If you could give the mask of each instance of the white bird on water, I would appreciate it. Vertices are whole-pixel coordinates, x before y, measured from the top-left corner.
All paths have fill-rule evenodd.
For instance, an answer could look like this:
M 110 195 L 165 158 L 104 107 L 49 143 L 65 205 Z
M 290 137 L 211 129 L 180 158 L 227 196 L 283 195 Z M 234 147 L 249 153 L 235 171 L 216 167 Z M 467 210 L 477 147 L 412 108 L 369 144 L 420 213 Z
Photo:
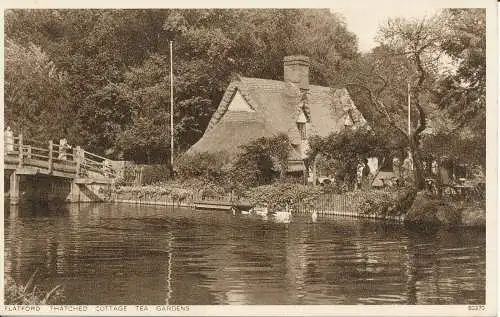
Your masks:
M 317 221 L 317 216 L 318 218 L 317 211 L 313 211 L 312 216 L 311 214 L 312 221 L 313 223 Z
M 268 214 L 269 213 L 267 204 L 262 205 L 264 206 L 255 207 L 251 210 L 256 214 L 262 216 L 264 216 Z
M 288 223 L 292 220 L 291 219 L 292 215 L 287 203 L 285 210 L 286 211 L 279 211 L 275 213 L 275 219 L 277 222 Z

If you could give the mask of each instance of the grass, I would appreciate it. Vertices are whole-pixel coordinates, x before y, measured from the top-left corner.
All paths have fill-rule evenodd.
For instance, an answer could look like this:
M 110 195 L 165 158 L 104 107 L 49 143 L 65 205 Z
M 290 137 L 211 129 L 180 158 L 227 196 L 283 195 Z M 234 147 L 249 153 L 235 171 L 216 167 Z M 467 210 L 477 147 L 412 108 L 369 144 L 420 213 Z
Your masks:
M 12 278 L 8 275 L 4 275 L 5 299 L 5 305 L 44 305 L 57 303 L 59 301 L 63 298 L 63 293 L 62 286 L 58 285 L 54 287 L 47 292 L 39 288 L 35 283 L 38 270 L 36 270 L 31 276 L 25 285 L 19 284 Z

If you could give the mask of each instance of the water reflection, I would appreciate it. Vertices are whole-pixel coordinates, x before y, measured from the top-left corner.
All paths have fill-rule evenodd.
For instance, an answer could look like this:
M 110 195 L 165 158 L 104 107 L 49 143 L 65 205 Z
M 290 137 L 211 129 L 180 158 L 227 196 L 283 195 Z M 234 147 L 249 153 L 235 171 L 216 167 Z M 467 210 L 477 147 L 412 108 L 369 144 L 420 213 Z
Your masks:
M 313 224 L 310 215 L 294 216 L 290 223 L 276 223 L 273 218 L 256 215 L 234 215 L 222 212 L 204 212 L 175 208 L 96 204 L 73 204 L 62 206 L 6 206 L 5 225 L 5 270 L 17 280 L 26 281 L 37 268 L 41 274 L 38 282 L 48 288 L 63 283 L 68 304 L 450 304 L 485 303 L 485 235 L 483 231 L 464 230 L 423 233 L 409 231 L 402 226 L 334 217 L 319 216 Z

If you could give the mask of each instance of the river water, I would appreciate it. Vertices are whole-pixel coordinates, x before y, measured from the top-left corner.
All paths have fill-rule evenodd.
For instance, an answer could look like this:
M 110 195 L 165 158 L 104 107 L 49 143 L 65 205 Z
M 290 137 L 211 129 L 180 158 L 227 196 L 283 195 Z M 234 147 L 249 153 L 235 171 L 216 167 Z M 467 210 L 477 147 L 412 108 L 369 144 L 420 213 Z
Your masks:
M 64 304 L 363 304 L 485 304 L 485 232 L 466 229 L 422 233 L 407 229 L 401 225 L 320 215 L 315 223 L 307 216 L 294 216 L 290 223 L 278 223 L 272 217 L 267 219 L 252 215 L 238 215 L 217 211 L 199 211 L 178 208 L 116 204 L 74 204 L 59 206 L 5 206 L 5 272 L 23 284 L 38 269 L 36 284 L 49 289 L 58 284 L 64 285 Z

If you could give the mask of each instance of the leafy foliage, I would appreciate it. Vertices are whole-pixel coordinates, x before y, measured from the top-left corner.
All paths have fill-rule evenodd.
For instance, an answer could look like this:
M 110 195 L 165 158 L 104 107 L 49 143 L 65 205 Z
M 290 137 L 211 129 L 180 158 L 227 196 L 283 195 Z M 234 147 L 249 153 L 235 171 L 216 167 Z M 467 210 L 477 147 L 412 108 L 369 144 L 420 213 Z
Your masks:
M 158 164 L 154 165 L 141 165 L 137 167 L 142 168 L 142 183 L 145 185 L 155 184 L 167 181 L 167 180 L 172 178 L 171 171 L 169 166 L 165 164 Z
M 223 182 L 224 177 L 226 170 L 227 158 L 227 154 L 223 153 L 210 153 L 207 152 L 203 153 L 186 154 L 180 157 L 176 165 L 176 173 L 181 180 L 198 179 L 203 181 L 219 183 Z
M 5 45 L 5 66 L 8 71 L 5 72 L 5 121 L 16 133 L 23 133 L 27 138 L 50 139 L 62 138 L 70 123 L 66 119 L 69 114 L 67 98 L 65 90 L 69 84 L 67 76 L 64 72 L 57 68 L 55 64 L 46 53 L 39 46 L 31 44 L 26 47 L 6 38 Z
M 422 138 L 430 123 L 442 123 L 442 118 L 454 118 L 455 130 L 457 125 L 467 126 L 475 134 L 484 134 L 485 118 L 485 11 L 481 9 L 452 9 L 444 11 L 439 15 L 418 19 L 390 19 L 379 28 L 377 38 L 380 45 L 367 54 L 361 55 L 356 59 L 343 64 L 345 70 L 337 81 L 347 87 L 357 105 L 375 130 L 388 130 L 398 139 L 406 139 L 406 144 L 411 150 L 414 160 L 415 186 L 423 189 L 423 167 L 421 155 Z M 406 115 L 408 107 L 408 94 L 411 98 L 411 133 L 408 132 Z
M 321 188 L 297 184 L 287 183 L 276 183 L 276 184 L 260 186 L 248 189 L 244 194 L 244 197 L 248 199 L 252 204 L 261 205 L 267 204 L 270 210 L 277 210 L 284 209 L 287 205 L 291 208 L 296 208 L 300 205 L 305 206 L 311 205 L 321 194 Z
M 486 110 L 486 14 L 485 9 L 447 9 L 442 13 L 442 17 L 445 22 L 442 35 L 441 48 L 452 60 L 455 66 L 453 70 L 443 74 L 436 83 L 434 94 L 434 101 L 449 112 L 454 119 L 462 126 L 467 126 L 479 130 L 479 134 L 484 133 L 486 122 L 485 118 Z
M 8 10 L 5 15 L 6 53 L 6 121 L 18 131 L 43 132 L 43 137 L 66 136 L 70 144 L 79 144 L 89 151 L 143 163 L 166 163 L 170 155 L 170 137 L 173 132 L 177 152 L 182 152 L 200 138 L 217 106 L 233 73 L 262 78 L 283 79 L 282 60 L 285 55 L 303 54 L 311 56 L 311 81 L 317 84 L 326 84 L 330 69 L 336 65 L 333 61 L 352 58 L 357 50 L 355 36 L 348 31 L 342 19 L 328 10 L 296 10 L 280 9 L 258 10 L 188 10 L 162 9 L 158 10 Z M 173 41 L 174 85 L 174 132 L 169 128 L 170 110 L 169 41 Z M 65 74 L 64 80 L 53 79 L 47 70 L 35 75 L 32 70 L 42 69 L 50 63 L 59 74 Z M 42 108 L 47 115 L 41 120 L 36 120 Z M 37 55 L 30 52 L 32 46 L 43 53 Z
M 411 207 L 416 195 L 416 191 L 412 189 L 404 188 L 403 189 L 377 190 L 366 191 L 353 193 L 353 195 L 362 195 L 359 205 L 357 207 L 360 213 L 366 215 L 374 215 L 378 217 L 396 216 L 400 216 L 406 213 Z
M 486 166 L 486 143 L 485 136 L 483 135 L 468 137 L 454 135 L 444 132 L 426 136 L 423 140 L 423 154 L 428 157 L 438 158 L 440 156 L 446 156 L 454 160 L 484 167 Z
M 232 187 L 238 190 L 246 188 L 270 183 L 279 176 L 283 176 L 287 166 L 288 156 L 291 149 L 291 145 L 287 135 L 280 134 L 274 137 L 268 138 L 263 137 L 253 141 L 248 144 L 241 146 L 242 151 L 238 156 L 230 170 L 229 177 L 229 181 Z
M 353 186 L 356 176 L 356 170 L 359 162 L 369 157 L 374 157 L 385 158 L 391 154 L 401 146 L 391 145 L 385 135 L 378 134 L 371 130 L 364 128 L 360 128 L 355 130 L 344 130 L 338 133 L 333 133 L 328 136 L 323 138 L 315 136 L 310 139 L 310 150 L 309 155 L 313 161 L 318 154 L 327 162 L 323 165 L 332 169 L 326 173 L 334 175 L 338 183 L 345 183 L 349 186 Z

